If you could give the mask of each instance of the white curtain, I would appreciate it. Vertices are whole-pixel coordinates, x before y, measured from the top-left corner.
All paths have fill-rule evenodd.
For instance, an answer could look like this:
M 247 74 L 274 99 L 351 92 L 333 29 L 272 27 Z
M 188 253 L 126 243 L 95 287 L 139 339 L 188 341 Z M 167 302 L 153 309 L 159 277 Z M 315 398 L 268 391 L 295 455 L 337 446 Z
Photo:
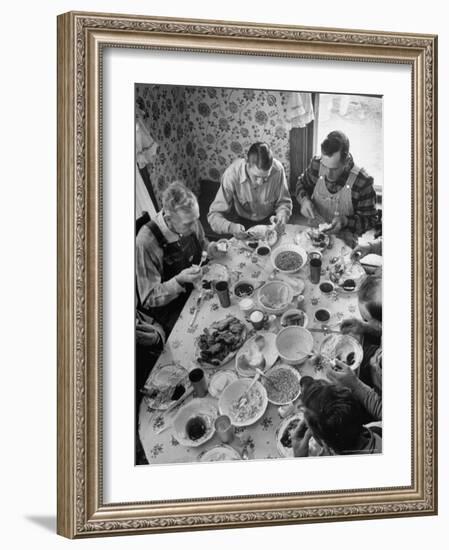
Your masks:
M 135 214 L 136 220 L 141 216 L 143 212 L 148 212 L 152 220 L 156 214 L 156 210 L 154 205 L 146 188 L 142 178 L 138 169 L 136 169 L 136 180 L 135 184 L 136 192 L 136 197 L 135 206 L 136 210 Z
M 142 168 L 152 161 L 156 154 L 158 147 L 158 145 L 151 135 L 147 127 L 139 116 L 136 121 L 136 161 L 139 167 Z
M 288 94 L 287 103 L 287 111 L 286 116 L 287 122 L 290 126 L 290 128 L 303 128 L 314 119 L 314 116 L 312 100 L 312 93 L 306 93 L 292 92 Z

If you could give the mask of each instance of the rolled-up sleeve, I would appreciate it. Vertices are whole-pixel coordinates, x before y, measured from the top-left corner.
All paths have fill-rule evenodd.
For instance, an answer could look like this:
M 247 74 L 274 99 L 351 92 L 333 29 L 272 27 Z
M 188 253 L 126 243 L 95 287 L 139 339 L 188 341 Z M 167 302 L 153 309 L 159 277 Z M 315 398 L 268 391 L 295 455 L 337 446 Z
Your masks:
M 227 220 L 224 215 L 231 211 L 233 204 L 233 181 L 236 176 L 232 166 L 229 166 L 223 174 L 220 187 L 215 198 L 210 207 L 208 215 L 208 221 L 212 229 L 217 233 L 230 233 L 231 231 L 232 222 Z
M 380 395 L 372 388 L 363 383 L 361 380 L 357 379 L 357 383 L 354 385 L 353 392 L 356 397 L 357 397 L 364 407 L 372 416 L 376 420 L 382 420 L 382 399 Z
M 161 282 L 162 264 L 162 258 L 159 258 L 155 251 L 158 246 L 156 241 L 151 235 L 151 233 L 143 228 L 139 233 L 136 240 L 136 278 L 137 290 L 141 304 L 145 309 L 163 306 L 169 303 L 177 297 L 180 293 L 184 292 L 183 286 L 178 283 L 175 277 L 165 282 Z

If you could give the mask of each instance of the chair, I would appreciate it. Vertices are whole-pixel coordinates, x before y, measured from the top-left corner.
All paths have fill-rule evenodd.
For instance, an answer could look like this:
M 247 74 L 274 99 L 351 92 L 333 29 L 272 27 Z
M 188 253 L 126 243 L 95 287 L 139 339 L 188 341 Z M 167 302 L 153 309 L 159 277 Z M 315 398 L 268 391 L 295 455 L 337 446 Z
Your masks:
M 136 231 L 136 237 L 143 225 L 147 224 L 151 219 L 148 212 L 144 211 L 140 217 L 136 219 L 135 225 Z

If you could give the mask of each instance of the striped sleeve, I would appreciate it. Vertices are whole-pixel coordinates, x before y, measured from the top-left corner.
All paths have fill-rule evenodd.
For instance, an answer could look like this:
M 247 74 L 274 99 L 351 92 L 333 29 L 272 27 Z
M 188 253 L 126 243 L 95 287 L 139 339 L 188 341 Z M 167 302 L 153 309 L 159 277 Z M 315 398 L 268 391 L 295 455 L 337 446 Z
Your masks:
M 320 160 L 319 157 L 313 157 L 308 167 L 298 179 L 296 187 L 295 195 L 298 202 L 300 205 L 304 198 L 311 198 L 313 193 L 314 188 L 318 179 L 319 173 Z
M 373 185 L 373 178 L 367 174 L 362 168 L 353 186 L 352 191 L 352 199 L 354 212 L 353 216 L 348 217 L 347 228 L 353 232 L 360 235 L 373 227 L 376 221 L 377 214 L 376 205 L 376 194 Z

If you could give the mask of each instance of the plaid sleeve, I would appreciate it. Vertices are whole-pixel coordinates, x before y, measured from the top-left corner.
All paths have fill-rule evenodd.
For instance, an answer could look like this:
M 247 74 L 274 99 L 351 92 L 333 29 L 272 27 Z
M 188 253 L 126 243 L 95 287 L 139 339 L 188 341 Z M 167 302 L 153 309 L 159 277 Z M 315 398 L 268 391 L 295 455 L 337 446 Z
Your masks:
M 354 215 L 348 217 L 347 228 L 353 232 L 360 235 L 373 227 L 376 221 L 377 212 L 376 207 L 376 196 L 373 185 L 373 178 L 368 175 L 366 171 L 362 169 L 353 185 L 352 192 L 352 199 L 354 211 Z
M 146 231 L 143 227 L 136 238 L 136 284 L 141 303 L 144 308 L 159 307 L 167 304 L 177 297 L 180 293 L 184 292 L 184 288 L 178 283 L 175 277 L 167 281 L 162 282 L 161 272 L 162 268 L 162 253 L 158 254 L 160 250 L 156 240 L 150 231 Z
M 302 204 L 301 203 L 304 198 L 311 198 L 319 175 L 320 159 L 319 157 L 313 157 L 308 167 L 298 179 L 297 181 L 295 195 L 297 199 L 298 203 Z

